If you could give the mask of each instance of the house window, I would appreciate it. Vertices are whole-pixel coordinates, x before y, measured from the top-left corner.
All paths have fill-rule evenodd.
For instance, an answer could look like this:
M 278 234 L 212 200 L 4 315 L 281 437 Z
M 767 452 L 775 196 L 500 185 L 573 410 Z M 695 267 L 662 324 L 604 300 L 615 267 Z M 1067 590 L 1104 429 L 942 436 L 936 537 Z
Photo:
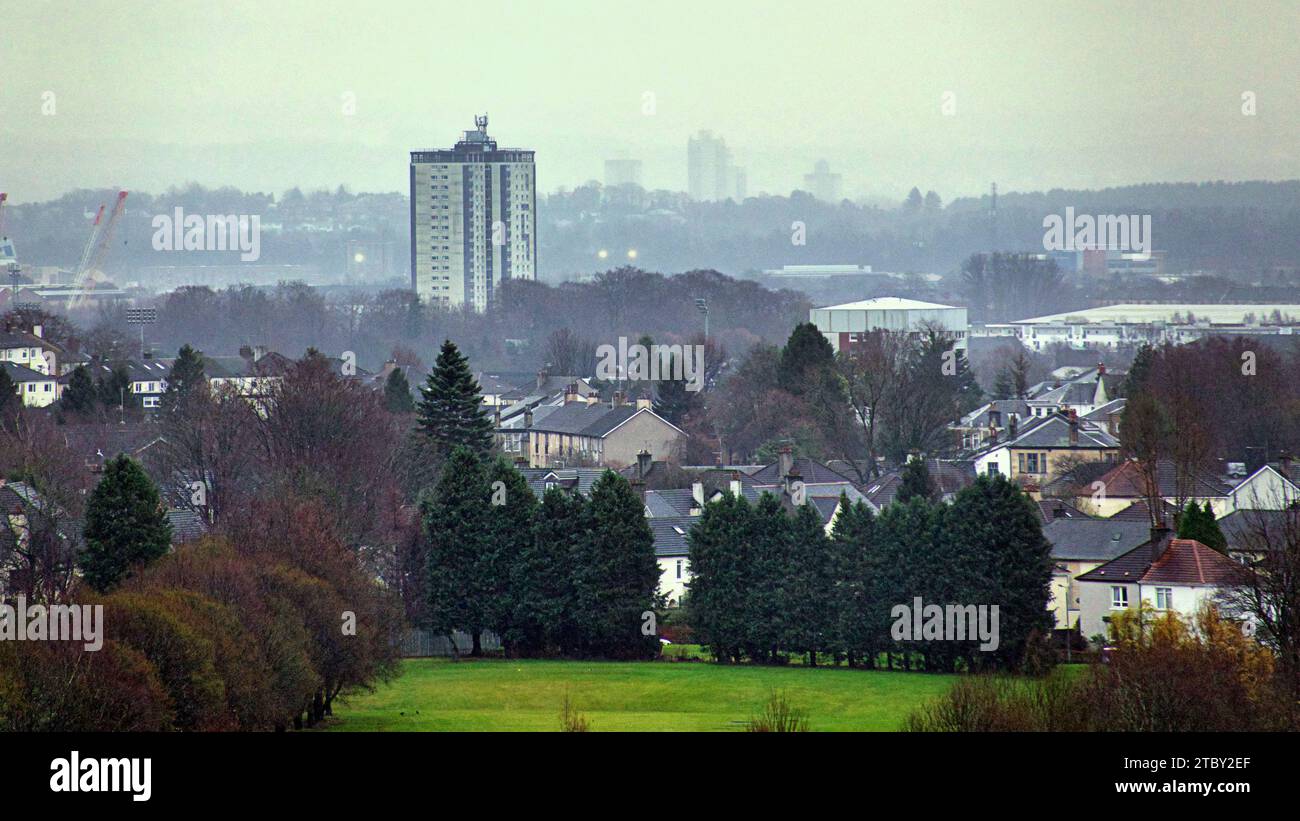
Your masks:
M 1039 474 L 1045 472 L 1045 455 L 1037 453 L 1018 453 L 1019 472 L 1029 474 Z
M 676 561 L 676 577 L 679 581 L 682 577 L 683 571 L 683 566 L 684 562 L 680 559 Z
M 987 463 L 987 468 L 986 473 L 990 476 L 996 476 L 1000 474 L 1000 469 L 997 463 L 993 462 Z
M 1156 610 L 1169 610 L 1173 608 L 1172 601 L 1172 588 L 1162 587 L 1156 589 Z
M 1128 591 L 1126 587 L 1120 586 L 1111 586 L 1112 602 L 1111 609 L 1121 610 L 1128 608 Z

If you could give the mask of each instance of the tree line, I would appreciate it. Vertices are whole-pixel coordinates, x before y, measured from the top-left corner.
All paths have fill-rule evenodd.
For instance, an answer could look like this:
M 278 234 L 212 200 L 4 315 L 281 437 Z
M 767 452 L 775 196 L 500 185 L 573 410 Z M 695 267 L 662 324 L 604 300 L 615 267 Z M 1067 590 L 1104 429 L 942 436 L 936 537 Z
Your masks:
M 707 505 L 688 537 L 692 577 L 686 602 L 691 628 L 718 660 L 772 663 L 799 654 L 815 665 L 819 657 L 845 660 L 851 666 L 938 671 L 1034 668 L 1053 622 L 1046 609 L 1053 564 L 1038 514 L 1028 496 L 1003 477 L 980 477 L 948 503 L 936 503 L 924 493 L 906 493 L 875 517 L 863 501 L 851 505 L 844 495 L 829 535 L 811 503 L 788 509 L 773 495 L 765 492 L 755 504 L 730 495 Z M 1000 633 L 996 649 L 983 651 L 972 635 L 964 641 L 913 641 L 896 633 L 895 606 L 912 607 L 918 596 L 926 605 L 998 605 Z

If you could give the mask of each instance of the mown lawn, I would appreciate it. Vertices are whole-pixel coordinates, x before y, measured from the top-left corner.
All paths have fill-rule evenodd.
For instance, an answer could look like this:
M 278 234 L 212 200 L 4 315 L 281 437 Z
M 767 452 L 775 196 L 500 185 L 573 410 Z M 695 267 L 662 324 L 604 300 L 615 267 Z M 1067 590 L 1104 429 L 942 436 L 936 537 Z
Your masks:
M 896 730 L 916 706 L 947 691 L 955 676 L 829 668 L 728 666 L 703 663 L 543 661 L 411 659 L 404 661 L 402 675 L 372 692 L 353 695 L 335 707 L 336 718 L 328 725 L 334 731 L 558 731 L 561 706 L 567 693 L 574 707 L 587 717 L 593 731 L 739 731 L 776 689 L 806 714 L 811 731 Z

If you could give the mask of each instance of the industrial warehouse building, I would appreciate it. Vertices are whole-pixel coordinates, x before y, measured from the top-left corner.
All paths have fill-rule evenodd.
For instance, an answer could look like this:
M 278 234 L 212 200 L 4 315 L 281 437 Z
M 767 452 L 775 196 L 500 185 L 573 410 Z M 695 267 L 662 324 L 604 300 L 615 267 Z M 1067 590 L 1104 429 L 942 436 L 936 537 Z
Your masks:
M 827 338 L 836 352 L 850 347 L 853 343 L 861 341 L 870 333 L 877 330 L 902 331 L 914 334 L 921 334 L 931 327 L 941 327 L 956 339 L 956 350 L 966 351 L 968 330 L 967 309 L 963 308 L 895 297 L 881 297 L 850 303 L 811 309 L 809 319 Z

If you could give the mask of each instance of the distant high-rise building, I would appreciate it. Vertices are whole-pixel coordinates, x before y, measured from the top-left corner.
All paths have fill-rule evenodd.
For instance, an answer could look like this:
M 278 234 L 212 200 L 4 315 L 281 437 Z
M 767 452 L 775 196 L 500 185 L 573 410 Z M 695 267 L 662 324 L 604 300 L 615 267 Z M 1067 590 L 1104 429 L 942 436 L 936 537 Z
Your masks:
M 605 164 L 605 177 L 604 184 L 607 188 L 623 185 L 635 185 L 643 187 L 642 178 L 642 160 L 630 159 L 606 159 Z
M 806 190 L 818 199 L 828 202 L 839 203 L 842 197 L 842 179 L 840 174 L 830 173 L 828 161 L 824 160 L 818 160 L 815 165 L 813 173 L 804 176 L 804 185 Z
M 492 304 L 495 287 L 509 279 L 535 279 L 537 265 L 535 151 L 519 149 L 502 149 L 487 135 L 487 115 L 475 118 L 476 126 L 449 150 L 412 151 L 410 169 L 411 258 L 412 287 L 422 300 L 449 308 L 468 304 L 481 312 Z
M 732 155 L 721 138 L 714 137 L 711 131 L 704 130 L 688 140 L 688 192 L 691 198 L 698 201 L 724 200 L 731 198 L 743 200 L 746 194 L 747 182 L 745 170 L 732 165 Z

